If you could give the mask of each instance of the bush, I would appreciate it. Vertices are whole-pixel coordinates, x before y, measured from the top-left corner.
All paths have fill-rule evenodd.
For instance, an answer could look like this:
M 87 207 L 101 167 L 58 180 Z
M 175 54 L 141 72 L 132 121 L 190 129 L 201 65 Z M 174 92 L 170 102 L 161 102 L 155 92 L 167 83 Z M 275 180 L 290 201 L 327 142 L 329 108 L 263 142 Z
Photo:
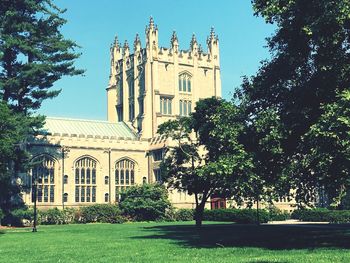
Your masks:
M 22 209 L 13 210 L 11 213 L 4 216 L 3 220 L 1 220 L 1 223 L 4 225 L 9 225 L 18 227 L 29 226 L 31 225 L 34 220 L 34 213 L 33 209 L 24 208 Z
M 204 217 L 203 219 L 207 221 L 213 221 L 234 222 L 244 224 L 249 224 L 258 222 L 257 221 L 257 216 L 256 209 L 218 209 L 214 210 L 205 210 L 204 213 Z M 265 210 L 261 209 L 260 211 L 259 209 L 259 219 L 260 223 L 264 223 L 268 222 L 269 218 L 269 213 Z
M 95 222 L 108 223 L 122 223 L 126 221 L 126 219 L 125 218 L 121 216 L 121 212 L 118 207 L 117 205 L 107 204 L 95 204 L 97 205 L 93 205 L 84 207 L 81 208 L 80 218 L 79 221 L 82 222 L 91 223 Z
M 168 199 L 168 193 L 165 187 L 161 185 L 157 184 L 145 184 L 128 188 L 125 192 L 121 194 L 121 199 L 119 205 L 124 214 L 132 218 L 137 221 L 145 221 L 166 220 L 166 212 L 171 206 L 171 205 Z
M 341 223 L 350 223 L 350 210 L 330 210 L 323 208 L 318 208 L 314 209 L 300 209 L 293 211 L 292 216 L 292 218 L 298 219 L 302 221 L 309 222 L 320 222 Z
M 57 225 L 64 224 L 65 222 L 65 216 L 63 211 L 58 209 L 59 208 L 51 208 L 51 209 L 40 211 L 41 224 L 48 225 Z
M 51 208 L 51 209 L 40 211 L 40 214 L 41 224 L 50 225 L 52 225 L 69 224 L 74 222 L 75 214 L 76 209 L 72 208 L 66 208 L 63 210 L 61 210 L 57 208 Z
M 194 210 L 192 209 L 179 209 L 175 211 L 175 220 L 178 221 L 190 221 L 194 220 Z
M 269 207 L 269 221 L 283 221 L 291 218 L 291 214 L 286 211 L 283 211 L 274 206 L 270 206 L 272 207 Z

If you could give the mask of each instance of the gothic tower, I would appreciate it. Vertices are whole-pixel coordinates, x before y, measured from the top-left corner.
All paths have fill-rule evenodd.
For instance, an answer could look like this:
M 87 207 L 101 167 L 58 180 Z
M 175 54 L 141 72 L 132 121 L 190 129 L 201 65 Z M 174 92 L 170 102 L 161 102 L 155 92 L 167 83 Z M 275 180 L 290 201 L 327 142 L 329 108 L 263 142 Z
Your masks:
M 179 43 L 175 30 L 172 35 L 169 48 L 159 47 L 158 42 L 158 29 L 151 17 L 149 23 L 146 27 L 145 34 L 145 47 L 142 49 L 140 38 L 137 33 L 133 45 L 133 54 L 131 52 L 127 40 L 122 47 L 116 36 L 111 48 L 111 66 L 109 84 L 107 89 L 108 117 L 108 122 L 124 122 L 138 132 L 141 138 L 156 138 L 157 126 L 165 121 L 190 114 L 194 109 L 196 102 L 200 99 L 214 96 L 221 97 L 220 63 L 219 56 L 219 40 L 212 27 L 207 40 L 207 53 L 203 52 L 202 47 L 198 43 L 194 34 L 191 38 L 189 50 L 180 50 Z

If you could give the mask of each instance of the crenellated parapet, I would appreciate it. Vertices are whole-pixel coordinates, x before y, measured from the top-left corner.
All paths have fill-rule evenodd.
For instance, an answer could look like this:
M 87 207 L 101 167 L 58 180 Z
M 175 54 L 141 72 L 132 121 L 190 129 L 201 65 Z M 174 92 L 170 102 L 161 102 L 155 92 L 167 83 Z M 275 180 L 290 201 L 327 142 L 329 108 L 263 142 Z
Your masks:
M 174 56 L 176 56 L 179 63 L 193 65 L 195 59 L 200 67 L 209 67 L 212 65 L 219 66 L 219 42 L 218 35 L 215 34 L 214 28 L 212 27 L 206 42 L 207 48 L 207 52 L 204 52 L 202 47 L 197 40 L 195 34 L 193 34 L 188 49 L 181 49 L 177 35 L 175 31 L 172 33 L 170 41 L 170 47 L 159 47 L 158 42 L 158 28 L 151 16 L 149 23 L 146 27 L 145 32 L 146 45 L 143 49 L 139 34 L 136 35 L 133 45 L 133 50 L 134 54 L 131 54 L 129 45 L 127 41 L 125 41 L 122 47 L 116 36 L 111 48 L 111 78 L 116 78 L 114 76 L 121 73 L 121 68 L 123 65 L 122 61 L 125 61 L 129 65 L 139 65 L 143 63 L 148 59 L 162 61 L 169 63 L 173 62 Z M 114 83 L 114 79 L 110 79 L 110 83 Z M 126 70 L 133 68 L 129 66 Z

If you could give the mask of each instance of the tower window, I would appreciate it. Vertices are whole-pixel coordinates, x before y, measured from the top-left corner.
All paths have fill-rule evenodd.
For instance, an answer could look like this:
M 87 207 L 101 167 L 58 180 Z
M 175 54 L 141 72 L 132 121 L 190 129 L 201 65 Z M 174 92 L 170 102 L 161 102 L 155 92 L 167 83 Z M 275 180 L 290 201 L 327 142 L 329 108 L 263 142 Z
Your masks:
M 192 111 L 192 102 L 187 100 L 180 100 L 179 105 L 179 115 L 182 116 L 188 116 Z
M 191 81 L 191 76 L 187 73 L 183 73 L 179 75 L 179 91 L 182 92 L 191 92 L 192 88 Z
M 171 115 L 172 113 L 172 99 L 168 97 L 160 97 L 160 113 L 164 115 Z

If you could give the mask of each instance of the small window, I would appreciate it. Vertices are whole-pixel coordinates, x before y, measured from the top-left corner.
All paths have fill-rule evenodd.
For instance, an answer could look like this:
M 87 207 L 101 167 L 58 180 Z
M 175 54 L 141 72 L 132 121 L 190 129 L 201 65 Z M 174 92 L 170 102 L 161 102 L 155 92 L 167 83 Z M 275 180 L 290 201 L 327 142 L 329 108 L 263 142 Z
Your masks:
M 147 178 L 145 177 L 143 177 L 143 184 L 146 184 L 147 182 Z
M 156 161 L 161 161 L 163 158 L 163 151 L 164 150 L 161 149 L 153 151 L 153 160 Z
M 68 184 L 68 175 L 64 175 L 64 184 Z
M 154 172 L 154 177 L 156 182 L 162 182 L 161 174 L 161 170 L 159 169 L 155 169 L 153 170 Z
M 167 97 L 160 97 L 160 113 L 164 115 L 171 115 L 172 113 L 172 99 Z
M 109 194 L 107 193 L 105 193 L 105 202 L 109 202 Z
M 192 102 L 190 101 L 184 100 L 180 100 L 179 107 L 179 115 L 182 116 L 188 116 L 192 111 Z
M 104 181 L 105 181 L 105 185 L 108 185 L 109 183 L 109 177 L 107 176 L 105 176 Z
M 184 73 L 179 76 L 179 91 L 182 92 L 191 92 L 192 88 L 191 81 L 191 76 L 189 74 L 185 73 Z
M 64 193 L 63 198 L 63 202 L 68 202 L 68 193 Z

